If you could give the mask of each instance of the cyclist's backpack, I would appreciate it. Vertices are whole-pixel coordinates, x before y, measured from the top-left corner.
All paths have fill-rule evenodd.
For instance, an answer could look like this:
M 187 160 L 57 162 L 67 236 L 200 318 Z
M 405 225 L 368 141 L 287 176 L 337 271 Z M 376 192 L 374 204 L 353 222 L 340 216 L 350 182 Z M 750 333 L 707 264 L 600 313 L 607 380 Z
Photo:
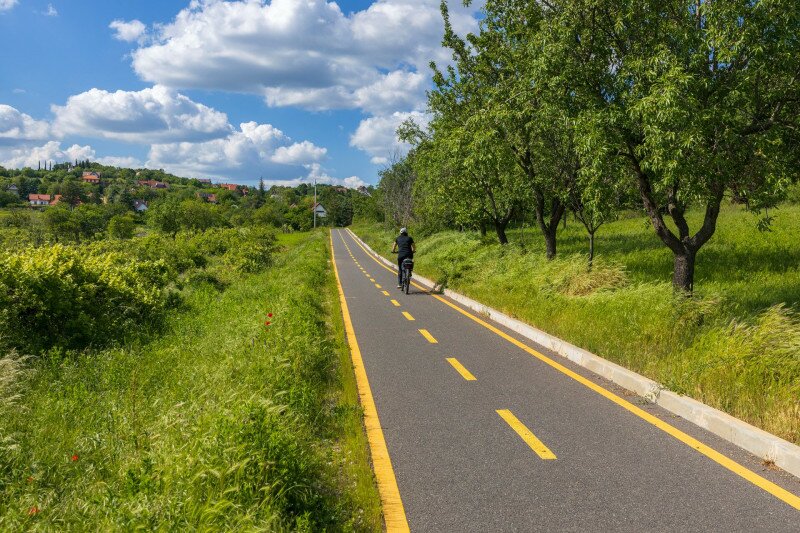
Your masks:
M 406 268 L 412 271 L 413 271 L 413 269 L 414 263 L 412 259 L 408 258 L 407 258 L 403 260 L 402 266 L 404 269 Z

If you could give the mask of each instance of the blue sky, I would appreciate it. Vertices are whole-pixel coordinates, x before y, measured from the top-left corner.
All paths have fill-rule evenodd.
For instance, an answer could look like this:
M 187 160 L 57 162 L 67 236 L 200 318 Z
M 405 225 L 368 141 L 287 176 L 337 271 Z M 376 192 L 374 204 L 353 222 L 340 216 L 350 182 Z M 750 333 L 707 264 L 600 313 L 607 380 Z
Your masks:
M 430 85 L 429 60 L 447 61 L 447 54 L 440 46 L 442 23 L 437 0 L 268 0 L 152 0 L 101 1 L 77 0 L 0 0 L 0 165 L 8 167 L 35 166 L 38 160 L 62 161 L 85 158 L 124 166 L 162 168 L 180 175 L 250 183 L 262 176 L 269 181 L 288 183 L 313 180 L 354 186 L 377 181 L 377 173 L 391 157 L 407 149 L 394 136 L 396 126 L 408 117 L 424 123 L 425 91 Z M 463 33 L 475 29 L 474 9 L 461 8 L 461 0 L 452 0 L 454 26 Z

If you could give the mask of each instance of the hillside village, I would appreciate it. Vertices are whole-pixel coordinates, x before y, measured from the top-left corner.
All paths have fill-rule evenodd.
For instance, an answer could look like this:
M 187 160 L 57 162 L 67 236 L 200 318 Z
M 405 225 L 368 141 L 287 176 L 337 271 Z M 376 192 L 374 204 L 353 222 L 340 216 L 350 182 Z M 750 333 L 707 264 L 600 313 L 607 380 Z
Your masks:
M 262 179 L 256 187 L 229 182 L 215 182 L 208 178 L 183 178 L 159 170 L 110 167 L 87 161 L 46 165 L 34 169 L 0 169 L 0 216 L 0 224 L 22 227 L 44 226 L 44 234 L 55 240 L 85 240 L 105 231 L 114 217 L 124 217 L 126 226 L 169 226 L 167 211 L 177 218 L 182 213 L 192 213 L 182 222 L 171 221 L 173 225 L 195 230 L 246 223 L 252 219 L 288 232 L 308 229 L 316 225 L 346 225 L 352 221 L 354 211 L 375 212 L 374 190 L 370 186 L 356 189 L 320 184 L 317 188 L 317 201 L 315 205 L 313 185 L 303 184 L 293 187 L 275 185 L 267 187 Z

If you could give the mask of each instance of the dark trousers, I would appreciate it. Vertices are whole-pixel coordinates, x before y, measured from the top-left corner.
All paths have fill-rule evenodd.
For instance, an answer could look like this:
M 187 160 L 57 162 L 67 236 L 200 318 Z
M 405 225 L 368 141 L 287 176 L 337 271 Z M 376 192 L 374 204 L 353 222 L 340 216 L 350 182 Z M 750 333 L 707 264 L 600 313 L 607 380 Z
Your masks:
M 398 256 L 398 285 L 402 285 L 402 264 L 404 260 L 408 258 L 413 259 L 413 255 L 401 255 L 403 256 Z

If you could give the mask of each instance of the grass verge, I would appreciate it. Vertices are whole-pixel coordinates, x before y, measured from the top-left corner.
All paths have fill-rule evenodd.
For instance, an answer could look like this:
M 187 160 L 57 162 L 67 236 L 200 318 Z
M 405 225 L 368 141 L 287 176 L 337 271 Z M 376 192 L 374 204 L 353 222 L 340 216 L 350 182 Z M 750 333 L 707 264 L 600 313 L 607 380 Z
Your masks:
M 301 531 L 323 530 L 380 531 L 379 499 L 373 481 L 352 372 L 346 348 L 325 234 L 320 232 L 307 237 L 286 239 L 272 269 L 248 276 L 229 272 L 225 291 L 206 282 L 187 292 L 185 308 L 166 319 L 165 334 L 155 340 L 132 342 L 115 349 L 69 353 L 54 352 L 24 365 L 11 356 L 1 359 L 0 375 L 0 530 L 84 530 L 181 529 Z
M 531 230 L 510 232 L 512 244 L 504 247 L 475 233 L 445 232 L 417 238 L 416 270 L 421 274 L 543 330 L 662 383 L 670 389 L 702 401 L 796 444 L 800 444 L 800 317 L 794 307 L 800 302 L 800 206 L 787 206 L 778 211 L 770 233 L 758 232 L 755 217 L 736 207 L 725 208 L 720 218 L 719 232 L 699 256 L 695 298 L 688 299 L 674 295 L 670 286 L 671 258 L 642 218 L 628 218 L 604 226 L 598 236 L 599 255 L 590 271 L 586 266 L 585 236 L 576 222 L 559 234 L 559 258 L 546 262 L 540 237 Z M 376 250 L 387 257 L 395 233 L 377 224 L 356 224 L 352 229 Z

